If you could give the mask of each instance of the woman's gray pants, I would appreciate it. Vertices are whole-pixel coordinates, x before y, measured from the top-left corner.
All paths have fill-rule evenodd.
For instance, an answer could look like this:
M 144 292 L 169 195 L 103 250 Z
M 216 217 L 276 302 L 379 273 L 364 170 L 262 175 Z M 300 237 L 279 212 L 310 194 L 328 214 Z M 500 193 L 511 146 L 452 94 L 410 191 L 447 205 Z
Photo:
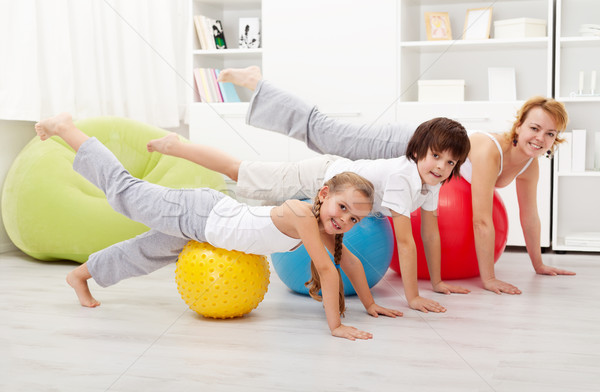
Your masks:
M 354 160 L 365 159 L 393 158 L 404 155 L 409 141 L 416 128 L 413 124 L 404 123 L 382 124 L 368 124 L 362 125 L 351 123 L 345 123 L 328 117 L 319 111 L 315 106 L 308 103 L 288 92 L 277 88 L 267 81 L 261 80 L 255 90 L 248 109 L 246 120 L 247 124 L 256 127 L 277 132 L 302 141 L 311 149 L 320 153 L 336 155 Z

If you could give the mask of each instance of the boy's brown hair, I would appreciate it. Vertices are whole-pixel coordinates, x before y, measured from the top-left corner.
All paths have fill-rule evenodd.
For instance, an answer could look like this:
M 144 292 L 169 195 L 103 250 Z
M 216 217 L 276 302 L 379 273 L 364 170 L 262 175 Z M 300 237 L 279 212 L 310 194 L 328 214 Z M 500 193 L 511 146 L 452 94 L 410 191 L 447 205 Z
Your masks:
M 460 177 L 459 173 L 461 165 L 465 162 L 470 150 L 470 142 L 465 128 L 459 122 L 443 117 L 438 117 L 422 123 L 418 127 L 409 141 L 406 152 L 407 158 L 415 162 L 425 159 L 429 150 L 436 153 L 449 152 L 456 161 L 456 164 L 447 180 L 449 180 L 454 176 Z

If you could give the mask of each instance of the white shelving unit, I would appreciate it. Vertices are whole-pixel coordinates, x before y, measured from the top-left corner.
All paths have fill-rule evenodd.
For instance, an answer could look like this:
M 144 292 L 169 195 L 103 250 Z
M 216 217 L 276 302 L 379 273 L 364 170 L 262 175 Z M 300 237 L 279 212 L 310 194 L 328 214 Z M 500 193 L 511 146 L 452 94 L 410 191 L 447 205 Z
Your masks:
M 478 40 L 461 40 L 467 9 L 489 7 L 491 2 L 483 0 L 402 0 L 399 11 L 400 29 L 400 48 L 399 53 L 401 102 L 416 101 L 418 93 L 417 84 L 418 79 L 465 79 L 465 101 L 488 101 L 488 78 L 487 73 L 489 67 L 515 67 L 517 83 L 517 99 L 524 100 L 534 95 L 552 96 L 552 56 L 553 0 L 496 0 L 492 6 L 492 26 L 490 30 L 490 39 Z M 547 36 L 538 38 L 510 39 L 495 39 L 493 21 L 523 17 L 542 19 L 547 21 Z M 424 12 L 447 12 L 449 15 L 453 41 L 427 41 Z
M 600 78 L 600 37 L 582 36 L 579 31 L 582 24 L 600 24 L 600 2 L 592 0 L 557 0 L 556 9 L 555 96 L 566 105 L 570 118 L 568 129 L 585 129 L 591 131 L 600 131 L 600 120 L 596 114 L 600 108 L 600 96 L 589 96 L 591 88 L 590 81 L 591 72 L 595 70 Z M 559 172 L 560 150 L 572 147 L 564 143 L 559 149 L 554 167 L 552 249 L 558 251 L 600 251 L 600 210 L 597 206 L 600 189 L 600 172 L 589 170 L 581 173 Z M 584 72 L 583 96 L 578 95 L 580 70 Z
M 490 7 L 490 2 L 483 0 L 400 0 L 398 14 L 400 39 L 398 51 L 399 79 L 398 103 L 396 107 L 397 120 L 408 120 L 418 123 L 439 116 L 452 118 L 460 122 L 470 131 L 504 132 L 510 130 L 518 109 L 526 99 L 533 95 L 551 96 L 553 79 L 552 66 L 554 5 L 553 0 L 499 0 L 492 3 L 492 25 L 490 29 L 490 39 L 478 40 L 461 40 L 467 9 Z M 465 79 L 465 101 L 430 103 L 417 102 L 419 79 Z M 547 36 L 521 39 L 495 39 L 493 21 L 524 17 L 542 19 L 547 22 Z M 510 102 L 489 102 L 488 97 L 488 71 L 489 67 L 515 67 L 518 101 Z M 540 180 L 538 184 L 538 207 L 542 227 L 541 247 L 551 246 L 551 163 L 545 159 L 540 159 Z M 520 223 L 515 186 L 511 186 L 498 190 L 507 208 L 509 219 L 508 245 L 517 246 L 525 245 Z M 449 15 L 453 41 L 427 41 L 424 12 L 447 12 Z
M 239 22 L 239 17 L 257 17 L 261 19 L 262 5 L 260 0 L 191 0 L 191 17 L 200 14 L 221 21 L 228 49 L 218 50 L 201 50 L 194 23 L 191 23 L 192 46 L 190 62 L 193 68 L 203 67 L 220 69 L 234 67 L 238 68 L 253 65 L 262 66 L 262 47 L 257 49 L 240 49 L 238 44 Z M 247 102 L 250 98 L 250 92 L 243 89 L 236 89 L 241 100 Z M 196 96 L 189 98 L 193 105 L 199 101 Z

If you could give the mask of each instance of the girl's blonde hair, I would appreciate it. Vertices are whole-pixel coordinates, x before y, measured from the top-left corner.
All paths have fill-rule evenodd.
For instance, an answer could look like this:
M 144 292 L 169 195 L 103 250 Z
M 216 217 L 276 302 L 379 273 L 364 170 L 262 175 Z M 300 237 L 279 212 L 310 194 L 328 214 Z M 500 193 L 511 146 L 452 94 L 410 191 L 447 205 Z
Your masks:
M 505 133 L 505 137 L 510 141 L 518 140 L 517 130 L 524 122 L 527 116 L 532 109 L 538 107 L 544 110 L 553 120 L 556 124 L 557 130 L 556 138 L 551 148 L 552 152 L 555 150 L 556 146 L 564 142 L 564 139 L 560 137 L 561 133 L 565 130 L 568 122 L 568 114 L 565 107 L 562 103 L 551 98 L 547 98 L 539 96 L 534 96 L 524 103 L 517 113 L 515 122 L 513 124 L 511 131 Z
M 339 192 L 351 187 L 362 193 L 368 199 L 371 207 L 374 199 L 374 188 L 372 183 L 368 180 L 357 174 L 350 172 L 343 172 L 333 177 L 324 184 L 333 193 Z M 342 254 L 343 234 L 335 234 L 334 262 L 339 276 L 339 311 L 343 317 L 345 310 L 345 300 L 343 283 L 339 266 Z M 320 277 L 312 259 L 311 262 L 311 279 L 304 284 L 309 290 L 309 295 L 314 299 L 318 301 L 322 301 L 322 297 L 319 293 L 321 289 Z M 313 209 L 313 213 L 318 221 L 320 215 L 321 203 L 318 193 L 314 200 Z

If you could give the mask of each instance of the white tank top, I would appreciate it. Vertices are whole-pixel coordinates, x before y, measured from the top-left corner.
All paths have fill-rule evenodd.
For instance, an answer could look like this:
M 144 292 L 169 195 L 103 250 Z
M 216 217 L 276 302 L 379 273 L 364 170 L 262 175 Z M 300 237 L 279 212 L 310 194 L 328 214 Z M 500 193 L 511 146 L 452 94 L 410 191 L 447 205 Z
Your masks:
M 270 213 L 273 206 L 248 206 L 229 197 L 224 197 L 212 209 L 206 222 L 205 234 L 207 241 L 213 246 L 229 250 L 236 250 L 251 254 L 266 255 L 279 252 L 288 252 L 300 244 L 301 240 L 290 237 L 284 234 L 276 227 L 271 218 Z
M 472 177 L 472 164 L 468 157 L 465 162 L 461 165 L 460 174 L 467 182 L 471 183 Z M 486 135 L 491 138 L 491 139 L 495 144 L 499 151 L 500 155 L 500 168 L 498 173 L 498 177 L 500 176 L 503 170 L 503 152 L 499 142 L 491 133 L 483 132 L 476 132 Z M 531 157 L 524 166 L 515 177 L 517 177 L 525 171 L 529 166 L 533 160 Z

